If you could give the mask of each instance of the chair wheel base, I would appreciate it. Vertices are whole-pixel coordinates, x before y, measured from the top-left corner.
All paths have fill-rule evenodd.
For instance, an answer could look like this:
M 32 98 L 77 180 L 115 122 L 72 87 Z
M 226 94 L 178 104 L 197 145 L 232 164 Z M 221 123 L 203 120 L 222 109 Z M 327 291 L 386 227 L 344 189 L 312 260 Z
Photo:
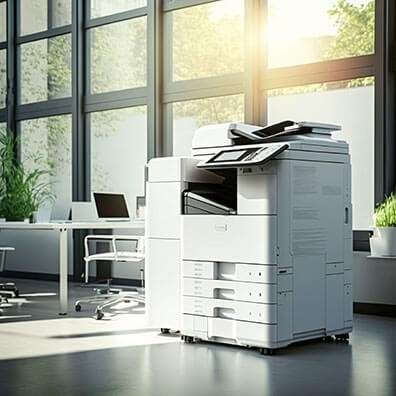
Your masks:
M 75 310 L 76 312 L 80 312 L 82 308 L 80 304 L 76 304 L 75 306 Z
M 170 328 L 162 328 L 160 329 L 161 333 L 162 334 L 169 334 L 170 332 Z
M 104 315 L 104 313 L 102 311 L 98 310 L 97 309 L 95 316 L 96 320 L 100 320 L 103 319 Z

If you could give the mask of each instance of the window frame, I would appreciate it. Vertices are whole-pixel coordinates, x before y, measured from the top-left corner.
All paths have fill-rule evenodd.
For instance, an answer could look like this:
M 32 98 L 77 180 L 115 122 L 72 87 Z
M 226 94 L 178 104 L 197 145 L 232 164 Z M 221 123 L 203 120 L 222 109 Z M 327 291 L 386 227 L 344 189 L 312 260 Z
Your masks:
M 5 52 L 6 50 L 6 81 L 7 87 L 8 85 L 8 78 L 9 73 L 8 70 L 9 64 L 8 66 L 9 56 L 9 38 L 9 25 L 10 25 L 8 21 L 9 1 L 5 0 L 0 0 L 0 3 L 5 3 L 6 5 L 5 9 L 7 22 L 6 31 L 6 41 L 4 41 L 0 42 L 0 51 L 4 50 Z M 5 106 L 4 108 L 0 108 L 0 122 L 7 122 L 7 114 L 9 94 L 8 95 L 8 86 L 7 88 L 7 89 L 5 101 Z
M 221 0 L 147 0 L 147 6 L 111 15 L 90 19 L 90 1 L 72 0 L 72 25 L 57 27 L 49 26 L 48 30 L 19 37 L 20 15 L 20 0 L 7 0 L 7 41 L 0 43 L 0 49 L 7 49 L 7 107 L 0 111 L 0 121 L 6 121 L 8 129 L 18 136 L 20 131 L 19 122 L 24 120 L 72 113 L 72 200 L 90 200 L 90 116 L 92 112 L 118 109 L 143 105 L 147 105 L 147 157 L 170 155 L 172 151 L 172 102 L 239 94 L 244 94 L 245 108 L 245 122 L 256 124 L 266 124 L 267 102 L 266 92 L 271 89 L 371 76 L 375 76 L 375 202 L 379 202 L 387 194 L 394 190 L 396 179 L 396 124 L 393 110 L 396 98 L 396 88 L 394 60 L 392 49 L 396 43 L 396 4 L 391 0 L 376 0 L 375 13 L 375 54 L 270 69 L 265 66 L 266 47 L 260 41 L 259 27 L 266 21 L 268 0 L 245 0 L 245 54 L 244 71 L 237 74 L 173 82 L 171 74 L 171 24 L 166 14 L 179 9 L 215 2 Z M 87 77 L 91 66 L 89 56 L 89 29 L 143 16 L 147 17 L 147 87 L 90 95 Z M 18 49 L 21 44 L 58 36 L 71 33 L 72 47 L 72 97 L 20 105 L 17 100 L 19 87 L 20 63 Z M 367 249 L 369 230 L 364 230 L 354 234 L 355 246 Z

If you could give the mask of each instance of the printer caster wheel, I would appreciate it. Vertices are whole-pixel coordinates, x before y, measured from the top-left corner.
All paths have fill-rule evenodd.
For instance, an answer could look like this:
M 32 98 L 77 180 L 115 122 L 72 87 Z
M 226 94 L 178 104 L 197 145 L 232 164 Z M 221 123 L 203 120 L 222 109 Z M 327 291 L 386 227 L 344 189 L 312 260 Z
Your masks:
M 261 348 L 259 349 L 260 353 L 261 354 L 267 356 L 271 356 L 275 354 L 275 349 L 269 348 Z
M 101 310 L 97 310 L 96 313 L 96 319 L 99 320 L 103 319 L 104 315 L 104 314 Z
M 75 306 L 75 310 L 76 312 L 80 312 L 82 308 L 80 304 L 76 304 Z
M 341 342 L 348 343 L 349 341 L 349 333 L 344 333 L 346 334 L 341 334 L 335 335 L 335 338 L 336 342 Z
M 168 328 L 162 328 L 160 330 L 162 335 L 163 334 L 168 334 L 170 333 L 170 329 Z
M 194 343 L 194 337 L 182 335 L 181 338 L 185 343 Z

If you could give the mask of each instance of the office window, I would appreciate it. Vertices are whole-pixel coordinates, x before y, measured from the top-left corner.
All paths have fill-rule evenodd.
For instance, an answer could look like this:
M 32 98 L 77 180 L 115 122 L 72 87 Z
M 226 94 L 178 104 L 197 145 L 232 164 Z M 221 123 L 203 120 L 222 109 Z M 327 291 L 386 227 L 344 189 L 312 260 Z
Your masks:
M 130 10 L 147 6 L 147 0 L 110 0 L 112 1 L 106 0 L 91 0 L 91 18 L 101 17 Z
M 50 100 L 60 98 L 71 96 L 71 39 L 70 35 L 64 35 L 21 45 L 20 49 L 21 55 L 21 104 Z
M 91 141 L 91 191 L 118 192 L 125 193 L 128 199 L 129 208 L 132 214 L 136 203 L 136 196 L 144 195 L 145 166 L 147 162 L 147 110 L 145 105 L 137 107 L 90 113 Z
M 90 31 L 92 45 L 91 50 L 91 92 L 93 94 L 146 86 L 147 53 L 146 49 L 147 31 L 147 24 L 146 17 L 142 17 L 134 19 L 95 28 Z
M 51 17 L 52 23 L 52 27 L 58 27 L 72 24 L 71 23 L 72 15 L 72 0 L 49 0 L 52 1 L 52 8 L 53 9 Z
M 336 132 L 333 137 L 345 140 L 349 142 L 352 166 L 352 191 L 353 213 L 353 229 L 366 229 L 372 225 L 372 217 L 374 206 L 374 90 L 373 79 L 366 78 L 330 83 L 317 84 L 300 87 L 296 87 L 279 90 L 268 91 L 268 122 L 272 123 L 286 119 L 299 120 L 316 120 L 342 125 L 342 132 Z
M 44 31 L 52 27 L 58 27 L 71 24 L 71 0 L 20 0 L 20 15 L 21 19 L 20 26 L 20 35 L 26 35 Z
M 1 2 L 0 5 L 0 42 L 3 42 L 7 40 L 7 3 L 5 2 Z
M 173 117 L 173 155 L 177 156 L 190 155 L 192 140 L 195 130 L 202 126 L 212 124 L 231 122 L 241 122 L 244 118 L 244 95 L 235 95 L 194 100 L 172 103 Z
M 6 50 L 0 50 L 0 109 L 6 107 L 7 82 L 7 70 L 6 65 L 7 61 Z
M 278 67 L 309 63 L 330 59 L 335 59 L 370 54 L 374 52 L 375 0 L 325 0 L 321 1 L 313 0 L 268 0 L 268 26 L 267 30 L 268 62 L 268 67 Z
M 22 121 L 20 142 L 21 152 L 21 160 L 24 166 L 29 170 L 38 169 L 48 171 L 49 175 L 43 175 L 43 182 L 51 182 L 53 191 L 56 197 L 53 210 L 53 216 L 56 218 L 67 218 L 68 212 L 71 206 L 71 195 L 72 191 L 71 180 L 71 123 L 72 119 L 70 115 L 58 116 Z
M 173 81 L 185 80 L 217 76 L 241 72 L 243 71 L 244 35 L 244 13 L 243 0 L 224 0 L 178 10 L 168 13 L 167 17 L 171 18 L 172 34 L 172 62 L 173 66 L 172 75 Z

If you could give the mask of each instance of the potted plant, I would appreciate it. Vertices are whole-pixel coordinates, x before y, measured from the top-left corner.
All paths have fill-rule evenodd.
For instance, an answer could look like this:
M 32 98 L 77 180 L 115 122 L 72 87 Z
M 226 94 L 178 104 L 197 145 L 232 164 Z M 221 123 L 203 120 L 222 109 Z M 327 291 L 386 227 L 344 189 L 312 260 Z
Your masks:
M 374 234 L 370 239 L 370 243 L 371 255 L 376 256 L 396 256 L 396 197 L 393 193 L 383 201 L 375 210 L 375 227 Z
M 0 217 L 4 218 L 8 221 L 21 221 L 32 220 L 34 214 L 43 203 L 54 199 L 54 195 L 51 189 L 52 183 L 45 181 L 45 175 L 49 175 L 49 171 L 40 170 L 26 171 L 22 164 L 17 162 L 15 158 L 15 154 L 17 146 L 17 139 L 10 134 L 2 134 L 0 137 Z

